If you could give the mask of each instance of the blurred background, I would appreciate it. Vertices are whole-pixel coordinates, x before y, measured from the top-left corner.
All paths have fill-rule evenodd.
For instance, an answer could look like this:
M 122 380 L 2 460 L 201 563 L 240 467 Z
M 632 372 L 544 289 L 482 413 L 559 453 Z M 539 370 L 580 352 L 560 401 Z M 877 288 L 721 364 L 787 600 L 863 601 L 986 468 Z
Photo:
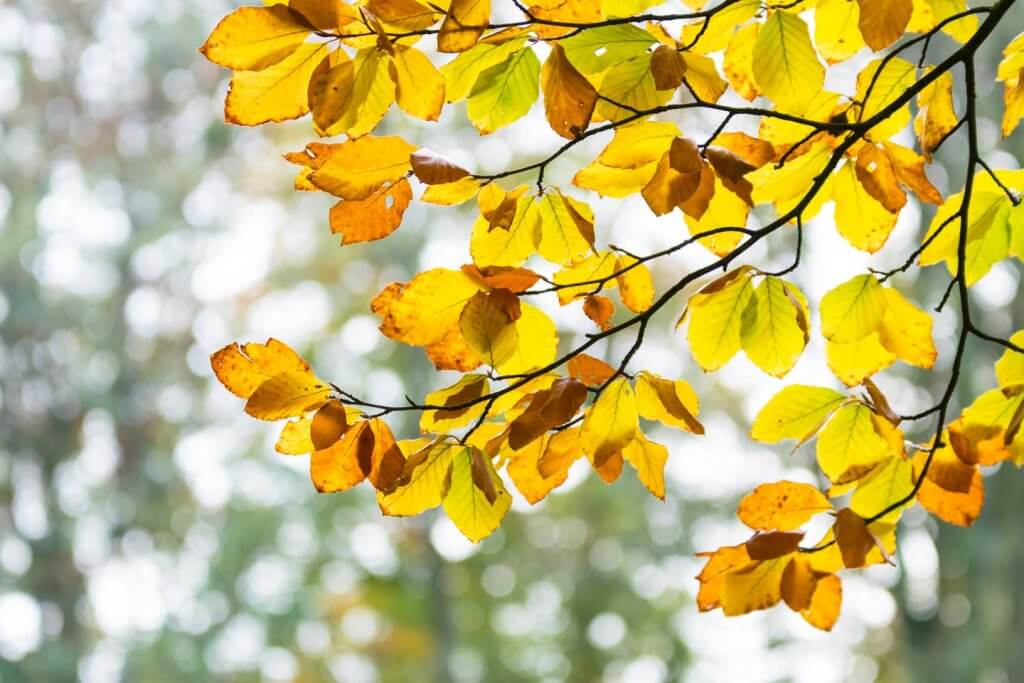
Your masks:
M 308 480 L 308 460 L 274 453 L 275 428 L 246 418 L 239 401 L 212 381 L 207 355 L 231 341 L 278 337 L 307 355 L 320 375 L 380 402 L 421 395 L 454 380 L 435 373 L 420 352 L 379 337 L 367 302 L 383 285 L 428 267 L 466 263 L 470 212 L 413 204 L 401 229 L 387 241 L 341 248 L 327 226 L 328 197 L 292 192 L 293 168 L 280 157 L 314 137 L 307 120 L 257 129 L 229 128 L 221 119 L 228 74 L 203 60 L 195 50 L 233 3 L 205 0 L 0 0 L 0 681 L 335 681 L 350 683 L 429 681 L 827 682 L 1024 681 L 1024 540 L 1020 519 L 1024 475 L 1008 467 L 987 472 L 988 503 L 974 530 L 939 525 L 916 509 L 905 515 L 897 563 L 845 577 L 843 616 L 832 634 L 818 633 L 785 608 L 733 619 L 695 611 L 697 552 L 746 538 L 733 513 L 737 499 L 761 481 L 816 478 L 812 447 L 793 453 L 752 443 L 746 435 L 753 414 L 784 383 L 831 383 L 819 335 L 787 379 L 773 381 L 740 357 L 718 374 L 704 376 L 671 326 L 684 301 L 660 318 L 635 363 L 692 381 L 702 398 L 706 438 L 653 430 L 670 448 L 667 502 L 654 500 L 629 472 L 608 488 L 579 461 L 567 484 L 535 508 L 518 499 L 501 530 L 475 547 L 440 514 L 407 520 L 381 518 L 368 486 L 342 495 L 318 496 Z M 488 173 L 535 158 L 556 143 L 538 108 L 508 131 L 481 140 L 467 125 L 462 106 L 450 106 L 439 126 L 419 127 L 392 113 L 383 127 Z M 895 266 L 918 241 L 930 214 L 911 202 L 886 248 L 873 261 L 845 244 L 831 224 L 830 207 L 808 228 L 808 253 L 795 279 L 815 303 L 826 290 L 869 265 Z M 1001 88 L 992 78 L 999 51 L 1024 23 L 1024 5 L 1014 8 L 981 56 L 982 148 L 993 167 L 1016 168 L 1024 155 L 1023 134 L 1000 141 Z M 655 220 L 640 201 L 603 202 L 587 196 L 598 212 L 598 235 L 639 253 L 678 241 L 686 229 L 678 214 Z M 935 318 L 940 373 L 892 369 L 877 380 L 902 413 L 924 408 L 944 382 L 957 322 L 955 306 Z M 1017 262 L 999 263 L 972 291 L 985 329 L 1003 335 L 1024 326 Z M 962 404 L 993 385 L 994 349 L 975 344 L 958 395 Z M 898 280 L 924 308 L 936 305 L 949 276 L 938 266 Z M 928 172 L 943 194 L 962 187 L 963 160 L 954 138 Z M 662 285 L 709 257 L 695 248 L 655 268 Z M 566 347 L 590 328 L 579 309 L 558 311 L 551 301 Z M 550 182 L 565 182 L 604 145 L 601 138 L 549 172 Z M 749 255 L 758 265 L 787 264 L 792 244 L 785 237 Z M 863 59 L 830 72 L 830 87 L 847 91 Z M 694 137 L 706 136 L 716 123 L 690 114 L 675 119 Z M 413 437 L 416 424 L 396 418 L 391 425 L 399 436 Z M 601 350 L 617 359 L 628 339 Z

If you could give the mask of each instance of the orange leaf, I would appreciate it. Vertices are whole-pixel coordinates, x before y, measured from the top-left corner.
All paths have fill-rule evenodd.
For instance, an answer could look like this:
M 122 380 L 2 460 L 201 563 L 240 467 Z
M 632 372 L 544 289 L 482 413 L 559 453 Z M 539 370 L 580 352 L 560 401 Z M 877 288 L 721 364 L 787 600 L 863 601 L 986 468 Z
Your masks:
M 608 297 L 597 295 L 587 296 L 584 302 L 583 309 L 584 313 L 604 331 L 608 330 L 611 326 L 611 318 L 613 317 L 615 308 L 614 304 Z
M 783 481 L 769 484 L 762 484 L 741 500 L 737 513 L 741 522 L 754 529 L 787 531 L 798 528 L 819 513 L 831 510 L 832 506 L 824 495 L 815 487 L 808 484 Z
M 407 179 L 403 178 L 396 183 L 387 187 L 382 186 L 364 200 L 341 200 L 330 209 L 330 225 L 333 233 L 342 233 L 342 245 L 378 240 L 388 236 L 400 226 L 405 212 L 412 199 L 411 186 Z
M 570 359 L 567 364 L 567 370 L 569 375 L 589 387 L 595 387 L 605 384 L 615 373 L 615 369 L 604 361 L 584 353 L 581 353 Z

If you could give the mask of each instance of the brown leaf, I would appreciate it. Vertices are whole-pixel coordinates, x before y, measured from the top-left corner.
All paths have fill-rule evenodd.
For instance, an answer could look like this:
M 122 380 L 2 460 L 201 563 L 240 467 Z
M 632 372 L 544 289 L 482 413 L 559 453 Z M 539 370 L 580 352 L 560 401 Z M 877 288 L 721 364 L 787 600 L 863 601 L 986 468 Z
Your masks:
M 708 160 L 725 187 L 741 198 L 750 205 L 754 205 L 751 195 L 753 186 L 744 176 L 756 168 L 728 150 L 712 147 L 705 152 Z
M 329 447 L 339 440 L 348 428 L 346 409 L 340 400 L 333 400 L 326 403 L 318 409 L 311 421 L 309 435 L 316 450 L 321 450 Z
M 566 57 L 563 48 L 557 43 L 552 43 L 552 49 L 541 70 L 540 81 L 544 96 L 545 114 L 552 129 L 561 136 L 570 139 L 574 139 L 584 132 L 589 124 L 597 99 L 597 92 L 593 85 L 572 65 Z
M 795 552 L 804 536 L 803 532 L 771 532 L 758 534 L 751 538 L 746 544 L 748 554 L 752 560 L 771 560 Z
M 686 63 L 680 54 L 678 50 L 662 43 L 656 48 L 651 57 L 651 70 L 657 90 L 675 90 L 682 84 L 686 70 Z
M 426 148 L 420 148 L 410 156 L 410 162 L 414 173 L 419 180 L 428 185 L 444 184 L 454 182 L 469 175 L 468 171 L 440 155 Z

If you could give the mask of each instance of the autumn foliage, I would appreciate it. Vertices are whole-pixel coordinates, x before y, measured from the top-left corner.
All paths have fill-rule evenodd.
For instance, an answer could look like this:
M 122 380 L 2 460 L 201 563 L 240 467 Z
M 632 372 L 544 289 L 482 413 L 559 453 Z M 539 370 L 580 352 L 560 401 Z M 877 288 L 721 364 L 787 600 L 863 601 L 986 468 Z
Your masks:
M 786 377 L 815 333 L 824 336 L 828 364 L 845 389 L 789 384 L 759 411 L 749 435 L 761 443 L 813 444 L 826 487 L 785 481 L 762 484 L 741 500 L 737 516 L 753 533 L 747 541 L 707 552 L 697 600 L 701 609 L 737 615 L 783 602 L 817 628 L 831 629 L 841 609 L 840 571 L 893 561 L 900 515 L 915 503 L 945 522 L 969 527 L 981 512 L 985 492 L 979 468 L 1009 460 L 1024 465 L 1024 332 L 1006 340 L 984 333 L 971 317 L 969 289 L 1001 259 L 1024 256 L 1024 172 L 992 169 L 978 151 L 977 78 L 996 78 L 1005 88 L 1002 135 L 1012 135 L 1024 111 L 1024 33 L 1008 44 L 996 74 L 975 74 L 975 54 L 1004 17 L 1009 0 L 970 10 L 963 0 L 808 0 L 793 2 L 674 0 L 538 0 L 508 3 L 516 19 L 495 21 L 490 0 L 293 0 L 240 8 L 221 21 L 201 50 L 212 61 L 233 71 L 224 110 L 228 123 L 252 126 L 310 115 L 316 136 L 334 138 L 285 155 L 298 169 L 295 188 L 336 197 L 328 219 L 344 246 L 384 238 L 396 230 L 413 200 L 444 207 L 476 202 L 468 264 L 430 270 L 384 288 L 370 303 L 385 337 L 421 348 L 436 368 L 463 373 L 457 383 L 401 405 L 381 405 L 319 377 L 281 341 L 228 345 L 212 356 L 213 371 L 256 419 L 285 421 L 276 449 L 285 454 L 311 454 L 310 474 L 317 491 L 339 493 L 368 480 L 385 515 L 415 515 L 440 505 L 464 535 L 477 542 L 496 530 L 511 505 L 507 480 L 532 504 L 563 483 L 573 462 L 585 457 L 604 482 L 615 482 L 627 464 L 655 497 L 664 498 L 667 449 L 646 437 L 643 426 L 657 422 L 701 437 L 700 400 L 687 380 L 632 367 L 656 312 L 674 306 L 688 352 L 703 371 L 715 372 L 741 351 L 768 376 Z M 446 105 L 465 101 L 465 114 L 481 136 L 514 124 L 536 106 L 565 143 L 531 164 L 487 176 L 457 165 L 439 153 L 374 130 L 393 106 L 417 120 L 436 121 Z M 789 275 L 800 266 L 805 224 L 831 203 L 836 231 L 856 248 L 873 254 L 884 246 L 903 208 L 912 201 L 936 208 L 918 247 L 893 271 L 869 270 L 825 292 L 816 311 Z M 932 408 L 915 415 L 902 415 L 870 378 L 897 363 L 930 370 L 937 359 L 930 313 L 893 286 L 894 274 L 941 263 L 949 272 L 949 287 L 933 305 L 958 300 L 960 327 L 945 389 Z M 654 215 L 677 214 L 689 235 L 670 248 L 642 256 L 609 245 L 588 200 L 597 195 L 616 199 L 639 195 Z M 1003 345 L 996 386 L 955 415 L 953 397 L 970 338 Z M 934 153 L 957 134 L 969 158 L 961 191 L 943 197 L 925 173 Z M 595 326 L 583 343 L 568 349 L 553 322 L 534 302 L 545 296 L 581 309 Z M 648 264 L 684 249 L 704 249 L 706 264 L 657 289 Z M 582 140 L 602 135 L 603 151 L 559 185 L 548 167 Z M 772 273 L 740 259 L 752 246 L 770 239 L 793 245 L 793 265 Z M 825 89 L 828 70 L 859 54 L 872 54 L 849 93 Z M 702 140 L 687 134 L 674 115 L 689 109 L 718 117 L 715 132 Z M 423 436 L 396 439 L 384 418 L 396 412 L 417 412 Z M 633 339 L 624 356 L 605 360 L 590 354 L 598 342 L 618 335 Z M 909 442 L 904 426 L 924 419 L 935 423 L 924 443 Z M 895 141 L 909 127 L 917 138 L 914 149 Z M 931 40 L 941 33 L 956 44 L 943 52 Z M 808 525 L 825 533 L 805 538 Z

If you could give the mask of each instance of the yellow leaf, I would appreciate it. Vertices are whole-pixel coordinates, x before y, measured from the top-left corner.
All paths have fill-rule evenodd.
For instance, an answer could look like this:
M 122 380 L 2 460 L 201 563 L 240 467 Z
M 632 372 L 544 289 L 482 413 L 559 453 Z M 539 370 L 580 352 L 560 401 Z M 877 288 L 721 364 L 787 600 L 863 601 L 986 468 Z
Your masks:
M 441 340 L 451 327 L 456 327 L 463 307 L 482 287 L 464 272 L 442 269 L 432 269 L 419 274 L 408 285 L 399 285 L 395 293 L 388 290 L 375 300 L 374 312 L 382 317 L 381 330 L 387 337 L 410 344 L 421 346 Z
M 583 455 L 580 443 L 580 427 L 575 427 L 552 434 L 549 439 L 547 445 L 538 462 L 538 469 L 541 476 L 547 479 L 566 476 L 571 465 Z
M 965 43 L 977 31 L 978 19 L 977 14 L 965 16 L 943 26 L 942 31 L 961 43 Z M 928 0 L 928 4 L 937 23 L 952 16 L 963 12 L 967 9 L 966 0 Z
M 1004 57 L 997 68 L 997 80 L 1004 83 L 1004 111 L 1002 119 L 1002 133 L 1004 137 L 1009 136 L 1016 128 L 1021 118 L 1024 114 L 1024 33 L 1020 33 L 1012 40 L 1003 51 Z
M 423 52 L 411 47 L 397 45 L 389 63 L 390 75 L 396 86 L 396 100 L 399 107 L 411 116 L 428 121 L 437 121 L 445 101 L 445 79 Z
M 491 7 L 491 0 L 452 0 L 437 38 L 437 49 L 441 52 L 463 52 L 473 47 L 490 21 Z
M 653 177 L 659 162 L 680 133 L 678 127 L 671 123 L 643 121 L 616 129 L 613 139 L 593 163 L 577 172 L 572 183 L 579 187 L 596 191 L 605 196 L 622 197 L 640 191 Z
M 853 511 L 865 518 L 873 517 L 891 505 L 909 496 L 913 488 L 912 468 L 910 461 L 900 455 L 894 455 L 877 467 L 868 475 L 860 480 L 850 502 L 850 506 Z M 895 524 L 906 507 L 914 503 L 911 500 L 884 516 L 878 521 Z
M 896 359 L 896 355 L 883 346 L 878 333 L 872 333 L 857 341 L 845 343 L 826 341 L 826 359 L 831 370 L 846 386 L 854 386 L 859 384 L 865 379 L 890 366 Z
M 417 149 L 397 136 L 371 137 L 345 141 L 337 146 L 335 151 L 310 176 L 310 181 L 320 189 L 347 200 L 367 200 L 383 185 L 396 182 L 411 170 L 410 155 Z
M 545 437 L 533 441 L 521 450 L 516 451 L 509 461 L 507 471 L 517 489 L 530 504 L 535 504 L 544 498 L 555 488 L 564 483 L 568 474 L 568 468 L 560 468 L 553 472 L 550 476 L 546 477 L 539 471 L 539 461 L 551 448 L 551 442 L 555 439 L 555 435 Z
M 301 455 L 311 453 L 315 448 L 310 437 L 311 418 L 303 418 L 286 422 L 275 444 L 275 451 L 287 455 Z
M 446 206 L 452 206 L 461 204 L 474 198 L 479 190 L 481 181 L 472 177 L 465 177 L 454 182 L 429 186 L 420 198 L 423 202 Z
M 791 531 L 800 527 L 817 514 L 831 510 L 832 506 L 824 495 L 816 487 L 809 484 L 782 481 L 774 483 L 760 485 L 741 500 L 737 512 L 740 521 L 752 529 L 764 531 Z
M 616 280 L 612 277 L 616 271 L 618 262 L 616 255 L 610 252 L 592 254 L 584 259 L 562 268 L 554 274 L 553 280 L 560 288 L 557 292 L 559 303 L 564 306 L 577 298 L 586 296 L 597 290 L 598 284 L 594 281 L 607 279 L 606 288 L 615 285 Z M 574 283 L 586 283 L 577 285 Z
M 591 83 L 575 69 L 566 57 L 563 48 L 555 43 L 541 70 L 540 81 L 544 95 L 545 113 L 548 121 L 554 131 L 563 137 L 573 139 L 577 137 L 587 128 L 597 100 L 597 92 Z
M 774 443 L 786 439 L 794 439 L 803 442 L 811 438 L 832 414 L 847 400 L 846 396 L 832 389 L 803 385 L 793 385 L 785 388 L 775 395 L 761 410 L 755 418 L 751 431 L 751 438 L 766 443 Z
M 415 0 L 369 0 L 366 6 L 380 22 L 389 28 L 394 28 L 409 31 L 414 31 L 426 29 L 435 23 L 438 16 L 428 7 Z
M 443 495 L 445 479 L 455 453 L 463 451 L 464 447 L 454 443 L 433 441 L 408 454 L 401 473 L 389 489 L 377 493 L 378 504 L 384 514 L 394 516 L 409 516 L 416 515 L 441 504 Z
M 504 61 L 489 67 L 480 73 L 470 93 L 467 108 L 467 114 L 471 122 L 482 135 L 490 134 L 524 116 L 538 97 L 540 63 L 531 47 L 526 47 L 511 55 Z
M 649 420 L 654 420 L 696 434 L 704 434 L 704 428 L 697 419 L 699 412 L 699 399 L 690 385 L 684 380 L 669 380 L 647 371 L 641 371 L 636 378 L 636 398 L 639 415 Z
M 312 76 L 308 91 L 309 106 L 312 112 L 314 127 L 317 131 L 327 131 L 342 118 L 353 104 L 352 93 L 355 81 L 355 65 L 344 50 L 339 49 L 331 52 L 320 62 Z
M 717 102 L 727 88 L 727 82 L 720 77 L 714 61 L 707 56 L 685 52 L 680 53 L 686 65 L 686 74 L 685 81 L 702 102 Z
M 815 10 L 815 45 L 822 56 L 831 64 L 847 60 L 866 45 L 858 27 L 860 16 L 859 4 L 850 0 L 819 0 Z
M 499 372 L 506 375 L 521 374 L 533 371 L 554 361 L 558 346 L 557 328 L 551 318 L 537 307 L 523 303 L 521 307 L 521 316 L 514 325 L 519 341 L 510 358 L 496 368 Z
M 483 215 L 475 222 L 470 240 L 470 251 L 474 264 L 479 267 L 496 266 L 520 266 L 535 252 L 542 237 L 541 215 L 538 204 L 532 197 L 524 195 L 515 200 L 515 211 L 508 229 L 494 228 Z
M 884 60 L 880 58 L 872 61 L 857 75 L 857 100 L 862 103 L 859 120 L 866 121 L 880 113 L 903 95 L 917 80 L 917 71 L 915 65 L 899 57 Z M 877 140 L 888 139 L 904 128 L 910 119 L 909 107 L 904 105 L 883 121 L 874 126 L 870 132 L 871 138 Z
M 878 51 L 889 46 L 902 36 L 911 17 L 913 6 L 912 0 L 857 0 L 860 8 L 859 19 L 859 29 L 865 41 L 873 50 Z
M 342 245 L 378 240 L 388 236 L 400 226 L 404 213 L 412 199 L 412 189 L 407 179 L 403 178 L 391 185 L 380 187 L 364 200 L 342 200 L 332 207 L 329 215 L 332 234 L 342 233 Z
M 428 405 L 458 406 L 478 399 L 489 392 L 489 381 L 484 375 L 471 374 L 464 376 L 452 386 L 427 394 L 423 402 Z M 441 410 L 427 410 L 422 412 L 420 418 L 420 429 L 424 432 L 442 433 L 468 425 L 475 420 L 483 413 L 486 401 L 479 401 L 474 406 Z
M 842 587 L 840 578 L 832 573 L 819 579 L 816 583 L 815 589 L 809 607 L 800 612 L 801 616 L 811 625 L 822 630 L 830 631 L 838 619 L 842 601 Z
M 888 307 L 883 317 L 878 333 L 882 345 L 904 362 L 922 368 L 931 368 L 934 364 L 937 354 L 932 337 L 933 320 L 929 314 L 910 303 L 897 289 L 890 287 L 884 289 Z
M 636 110 L 651 109 L 664 104 L 672 97 L 674 90 L 657 90 L 651 70 L 651 55 L 646 53 L 632 59 L 614 64 L 602 75 L 598 91 L 602 97 L 597 101 L 595 109 L 595 118 L 610 121 L 616 121 L 633 116 Z
M 803 296 L 795 286 L 775 277 L 766 277 L 754 291 L 742 314 L 741 340 L 743 349 L 752 362 L 768 374 L 780 378 L 789 372 L 801 355 L 809 338 L 807 323 L 808 316 Z
M 789 160 L 780 168 L 775 168 L 773 164 L 768 164 L 748 174 L 747 178 L 753 185 L 752 197 L 756 203 L 779 202 L 803 196 L 816 177 L 825 169 L 831 153 L 827 145 L 816 142 L 807 152 Z
M 463 308 L 459 320 L 460 329 L 468 345 L 492 367 L 499 367 L 511 358 L 516 351 L 519 343 L 519 337 L 514 323 L 521 315 L 520 305 L 517 297 L 506 290 L 495 290 L 491 292 L 477 292 Z
M 665 498 L 664 468 L 668 458 L 668 450 L 662 445 L 649 440 L 637 430 L 636 437 L 622 449 L 622 457 L 635 468 L 639 479 L 652 495 L 662 500 Z
M 1000 387 L 1006 387 L 1019 384 L 1024 384 L 1024 355 L 1011 349 L 1007 349 L 995 363 L 995 374 Z M 1024 347 L 1024 330 L 1019 330 L 1008 339 L 1017 346 Z
M 358 17 L 353 7 L 337 3 L 332 0 L 290 0 L 286 3 L 294 10 L 298 12 L 316 28 L 326 31 L 336 31 L 356 21 Z M 286 4 L 279 1 L 274 4 Z
M 763 561 L 753 562 L 743 569 L 726 574 L 721 593 L 721 606 L 726 616 L 735 616 L 771 607 L 781 601 L 781 583 L 783 573 L 791 558 L 790 554 L 780 557 Z
M 653 305 L 655 293 L 653 279 L 647 266 L 642 263 L 637 263 L 635 258 L 625 255 L 619 255 L 616 268 L 620 272 L 628 268 L 630 268 L 617 277 L 621 298 L 624 305 L 633 312 L 640 313 L 646 311 Z
M 750 272 L 741 272 L 720 289 L 714 288 L 715 283 L 692 296 L 688 304 L 689 318 L 688 338 L 694 359 L 707 372 L 717 370 L 726 364 L 741 347 L 741 334 L 743 313 L 754 292 Z
M 753 73 L 761 92 L 774 102 L 778 110 L 793 114 L 801 114 L 808 109 L 815 94 L 821 90 L 824 84 L 824 70 L 811 43 L 807 26 L 797 14 L 780 10 L 772 13 L 761 28 L 753 48 L 752 61 Z
M 727 190 L 720 178 L 716 178 L 714 193 L 706 211 L 698 220 L 684 213 L 684 218 L 690 234 L 694 236 L 721 227 L 733 227 L 742 228 L 746 227 L 750 206 L 734 192 Z M 698 241 L 717 256 L 726 256 L 744 239 L 743 233 L 729 231 L 703 237 Z
M 344 133 L 351 138 L 358 138 L 374 130 L 395 101 L 396 88 L 389 71 L 391 59 L 387 52 L 374 48 L 368 48 L 357 52 L 352 64 L 353 70 L 351 84 L 347 85 L 343 74 L 336 84 L 339 88 L 333 97 L 338 102 L 334 105 L 336 118 L 327 126 L 316 125 L 320 134 L 329 136 Z M 332 100 L 325 95 L 325 101 Z
M 278 63 L 291 54 L 306 40 L 313 28 L 302 17 L 282 4 L 266 7 L 241 7 L 224 18 L 216 27 L 200 50 L 210 61 L 227 68 L 243 71 L 258 71 Z
M 634 437 L 640 424 L 636 398 L 633 389 L 625 378 L 619 377 L 606 386 L 594 403 L 587 411 L 582 426 L 581 438 L 584 451 L 596 462 L 601 462 L 614 453 L 619 453 Z
M 896 224 L 897 214 L 889 211 L 867 192 L 858 180 L 851 164 L 846 162 L 834 176 L 833 189 L 833 198 L 835 202 L 835 218 L 837 230 L 852 246 L 870 253 L 876 252 L 884 245 Z
M 953 84 L 952 74 L 947 72 L 941 75 L 917 95 L 918 112 L 914 120 L 914 128 L 926 159 L 930 161 L 932 152 L 938 145 L 958 124 L 958 118 L 954 109 L 952 90 Z
M 856 276 L 828 292 L 823 298 L 820 305 L 822 320 L 822 334 L 826 339 L 839 343 L 856 341 L 877 330 L 888 308 L 888 300 L 884 290 L 875 276 L 871 274 Z
M 259 71 L 237 71 L 233 74 L 225 103 L 225 120 L 238 125 L 253 126 L 268 122 L 278 122 L 297 118 L 309 112 L 308 95 L 308 84 L 326 48 L 324 44 L 304 43 L 282 60 Z
M 259 419 L 272 421 L 290 417 L 300 417 L 307 412 L 316 408 L 326 400 L 332 390 L 310 372 L 292 372 L 286 371 L 274 376 L 261 384 L 249 398 L 245 406 L 246 413 Z
M 723 70 L 731 86 L 743 97 L 750 102 L 760 95 L 760 90 L 755 79 L 753 68 L 753 52 L 760 29 L 760 24 L 752 23 L 738 30 L 730 40 L 724 56 Z
M 473 542 L 477 543 L 497 529 L 511 504 L 511 497 L 504 487 L 491 462 L 478 449 L 466 447 L 455 452 L 452 456 L 443 503 L 444 510 L 458 529 Z
M 690 51 L 703 55 L 725 49 L 729 41 L 737 30 L 756 15 L 761 9 L 761 3 L 757 0 L 740 0 L 720 7 L 716 6 L 710 17 L 696 20 L 683 26 L 679 41 L 685 46 L 693 45 Z M 705 4 L 702 0 L 690 0 L 686 3 L 696 10 L 702 9 Z
M 287 345 L 271 337 L 264 345 L 253 342 L 240 346 L 236 343 L 231 343 L 211 355 L 211 366 L 217 378 L 225 388 L 241 398 L 249 398 L 262 383 L 283 372 L 302 373 L 310 373 L 310 365 Z
M 818 464 L 831 482 L 844 483 L 867 473 L 871 468 L 889 455 L 889 445 L 876 431 L 870 408 L 858 402 L 840 408 L 819 435 L 816 448 Z
M 541 255 L 550 262 L 558 264 L 567 264 L 581 257 L 589 251 L 594 238 L 593 227 L 594 214 L 586 204 L 565 196 L 557 191 L 549 191 L 535 204 L 536 218 L 539 222 L 540 238 L 536 248 Z
M 587 24 L 599 22 L 602 18 L 600 3 L 592 0 L 533 0 L 530 4 L 530 11 L 532 16 L 552 22 L 551 24 L 543 23 L 534 24 L 531 28 L 538 36 L 546 39 L 562 37 L 571 33 L 578 33 L 572 26 L 555 25 L 558 23 L 577 24 L 582 23 Z

